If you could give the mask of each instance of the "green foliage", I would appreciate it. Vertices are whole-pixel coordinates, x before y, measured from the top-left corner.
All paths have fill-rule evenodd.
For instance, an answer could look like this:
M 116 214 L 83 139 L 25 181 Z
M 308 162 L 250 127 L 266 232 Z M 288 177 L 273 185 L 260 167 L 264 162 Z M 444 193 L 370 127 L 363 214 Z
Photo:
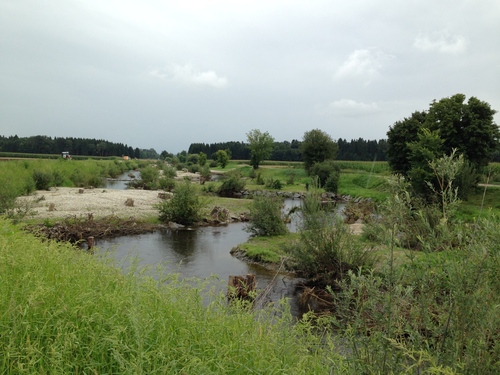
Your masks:
M 159 179 L 158 182 L 158 187 L 163 190 L 171 192 L 175 188 L 176 184 L 175 180 L 173 178 L 164 176 L 166 177 L 164 177 Z
M 218 150 L 215 154 L 215 159 L 217 163 L 217 165 L 221 167 L 221 168 L 225 168 L 229 161 L 229 157 L 226 151 L 224 150 Z
M 201 169 L 200 172 L 200 177 L 206 181 L 208 181 L 211 179 L 211 175 L 212 175 L 211 171 L 208 165 L 205 164 Z
M 0 374 L 75 374 L 79 373 L 118 374 L 233 374 L 243 373 L 302 374 L 308 373 L 325 374 L 342 371 L 343 360 L 330 341 L 325 341 L 315 334 L 312 323 L 307 321 L 294 323 L 287 304 L 254 312 L 236 303 L 228 305 L 224 294 L 208 291 L 218 281 L 182 280 L 177 274 L 169 274 L 159 267 L 156 271 L 139 268 L 136 264 L 122 272 L 118 265 L 102 257 L 90 256 L 66 244 L 38 240 L 28 234 L 24 234 L 4 220 L 0 219 L 2 234 L 0 238 L 0 312 L 0 350 L 2 354 Z
M 207 161 L 207 156 L 204 152 L 200 152 L 199 155 L 198 160 L 198 164 L 202 167 L 204 167 Z
M 500 249 L 497 239 L 499 224 L 481 219 L 476 227 L 462 225 L 460 229 L 461 236 L 471 238 L 469 244 L 447 252 L 437 253 L 428 253 L 418 257 L 410 255 L 410 260 L 398 268 L 394 264 L 393 256 L 388 257 L 387 263 L 382 272 L 362 275 L 352 271 L 339 285 L 339 290 L 332 294 L 335 311 L 334 323 L 346 337 L 345 343 L 354 355 L 353 364 L 359 373 L 408 373 L 408 365 L 428 373 L 467 373 L 496 374 L 500 369 L 500 348 L 497 343 L 500 338 L 500 316 L 497 312 L 499 302 L 500 280 L 497 268 L 500 264 Z
M 33 179 L 35 183 L 35 186 L 37 190 L 50 190 L 50 187 L 53 185 L 51 173 L 43 171 L 44 170 L 34 170 L 33 173 Z
M 346 277 L 349 271 L 358 272 L 359 268 L 368 269 L 373 267 L 377 259 L 372 249 L 366 247 L 351 232 L 349 227 L 343 223 L 341 218 L 322 206 L 320 196 L 316 189 L 312 189 L 312 192 L 307 195 L 303 203 L 302 210 L 303 221 L 299 233 L 299 240 L 293 242 L 288 245 L 286 250 L 293 259 L 293 265 L 299 273 L 323 286 L 332 285 Z
M 288 231 L 281 212 L 282 205 L 282 201 L 279 197 L 263 195 L 254 197 L 252 205 L 250 209 L 250 214 L 251 220 L 247 227 L 247 231 L 258 236 L 272 236 L 281 235 L 287 233 Z
M 177 172 L 175 168 L 167 164 L 165 164 L 162 169 L 164 177 L 169 178 L 175 178 L 177 174 Z
M 338 144 L 332 140 L 331 136 L 319 129 L 315 129 L 304 133 L 303 140 L 300 146 L 301 153 L 305 168 L 309 174 L 314 164 L 323 162 L 326 160 L 335 159 L 338 152 Z
M 393 126 L 391 126 L 387 134 L 388 138 L 388 147 L 387 151 L 388 163 L 392 171 L 405 176 L 412 167 L 409 160 L 410 152 L 408 145 L 409 143 L 418 141 L 418 135 L 419 131 L 423 126 L 427 113 L 418 111 L 410 115 L 412 116 L 401 121 L 397 121 Z
M 190 181 L 185 180 L 184 182 L 177 185 L 174 190 L 174 194 L 172 198 L 164 201 L 158 205 L 160 222 L 173 222 L 184 225 L 192 225 L 198 222 L 201 217 L 201 211 L 203 204 L 197 190 Z
M 338 184 L 340 176 L 340 169 L 336 163 L 332 160 L 326 160 L 326 161 L 315 163 L 311 168 L 309 174 L 318 178 L 318 181 L 321 187 L 325 188 L 325 190 L 336 193 L 338 189 Z M 328 186 L 326 185 L 328 181 Z
M 156 189 L 158 187 L 159 177 L 159 171 L 156 167 L 149 165 L 145 167 L 140 169 L 140 179 L 141 180 L 137 181 L 137 184 L 145 189 L 152 190 Z
M 221 196 L 226 197 L 230 197 L 240 193 L 245 187 L 245 181 L 243 180 L 239 171 L 231 171 L 224 175 L 222 183 L 218 189 L 217 193 Z
M 451 97 L 432 102 L 428 112 L 415 112 L 412 117 L 396 123 L 389 129 L 387 156 L 392 170 L 409 178 L 415 190 L 429 199 L 431 193 L 425 180 L 434 183 L 428 161 L 436 159 L 445 155 L 451 155 L 454 149 L 459 154 L 463 154 L 470 170 L 479 170 L 487 165 L 493 154 L 499 148 L 500 132 L 492 117 L 497 112 L 492 110 L 489 104 L 472 97 L 465 104 L 465 95 L 457 94 Z M 474 178 L 466 178 L 464 174 L 462 179 L 457 179 L 456 183 L 462 183 L 461 196 L 466 198 L 466 193 L 470 191 Z
M 418 196 L 412 193 L 409 183 L 402 178 L 397 179 L 394 183 L 393 191 L 387 200 L 381 205 L 380 214 L 377 218 L 367 224 L 364 235 L 373 240 L 377 240 L 388 243 L 387 234 L 393 236 L 392 242 L 397 246 L 412 249 L 420 249 L 428 252 L 445 250 L 467 245 L 469 239 L 463 236 L 456 214 L 460 202 L 458 198 L 458 190 L 454 185 L 454 181 L 462 168 L 464 162 L 462 155 L 457 159 L 453 153 L 429 164 L 435 175 L 436 184 L 438 188 L 429 183 L 430 189 L 437 200 L 434 204 L 423 200 Z
M 278 190 L 282 189 L 283 185 L 281 181 L 279 179 L 275 179 L 271 177 L 265 182 L 265 186 L 268 188 Z
M 258 169 L 261 162 L 266 159 L 271 155 L 273 149 L 274 143 L 274 138 L 267 132 L 262 133 L 259 129 L 252 129 L 247 135 L 247 139 L 251 153 L 250 162 L 254 169 Z

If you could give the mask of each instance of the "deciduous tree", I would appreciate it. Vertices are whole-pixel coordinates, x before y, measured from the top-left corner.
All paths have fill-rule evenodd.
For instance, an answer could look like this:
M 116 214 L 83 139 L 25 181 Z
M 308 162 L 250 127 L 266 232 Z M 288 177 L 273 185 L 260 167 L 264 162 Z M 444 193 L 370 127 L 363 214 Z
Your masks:
M 316 163 L 320 163 L 326 160 L 335 159 L 338 151 L 338 146 L 336 142 L 332 140 L 331 136 L 319 129 L 315 129 L 305 133 L 300 148 L 306 171 L 310 174 L 312 166 Z
M 274 142 L 274 138 L 267 132 L 262 133 L 259 129 L 254 129 L 247 133 L 247 139 L 251 153 L 251 159 L 250 163 L 254 169 L 258 169 L 261 162 L 266 159 L 270 156 L 273 149 Z

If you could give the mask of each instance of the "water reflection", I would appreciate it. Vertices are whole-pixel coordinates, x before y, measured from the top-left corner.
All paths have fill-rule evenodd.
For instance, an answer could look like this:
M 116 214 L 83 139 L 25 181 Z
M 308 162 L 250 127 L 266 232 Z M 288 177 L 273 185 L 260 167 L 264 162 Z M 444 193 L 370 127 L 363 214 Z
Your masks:
M 244 230 L 246 223 L 234 223 L 226 226 L 200 228 L 196 230 L 187 230 L 177 231 L 168 229 L 152 233 L 134 236 L 127 236 L 106 240 L 102 240 L 97 243 L 97 250 L 103 252 L 111 251 L 117 261 L 127 267 L 129 257 L 138 257 L 140 265 L 154 265 L 163 264 L 166 273 L 179 273 L 182 278 L 194 277 L 204 279 L 217 275 L 219 281 L 215 287 L 220 291 L 225 292 L 229 275 L 245 275 L 251 273 L 256 275 L 258 291 L 262 291 L 270 285 L 266 299 L 270 302 L 275 302 L 283 298 L 290 298 L 291 309 L 294 314 L 298 316 L 298 309 L 295 294 L 295 284 L 299 281 L 286 273 L 275 274 L 277 272 L 270 271 L 257 264 L 249 264 L 232 256 L 229 251 L 239 244 L 246 242 L 250 234 Z
M 129 182 L 139 178 L 140 177 L 140 173 L 141 172 L 132 170 L 133 171 L 129 171 L 122 174 L 116 178 L 112 179 L 106 179 L 105 181 L 105 185 L 104 187 L 108 189 L 125 190 L 128 188 L 128 184 Z

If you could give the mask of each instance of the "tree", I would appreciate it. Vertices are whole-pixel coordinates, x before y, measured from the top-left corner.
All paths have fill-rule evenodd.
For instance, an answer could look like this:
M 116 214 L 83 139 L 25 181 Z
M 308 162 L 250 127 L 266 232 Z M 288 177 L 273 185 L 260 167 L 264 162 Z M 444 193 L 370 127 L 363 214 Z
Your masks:
M 207 156 L 204 152 L 200 152 L 199 155 L 198 159 L 198 163 L 201 167 L 205 166 L 205 165 L 207 161 Z
M 409 160 L 410 149 L 409 149 L 408 144 L 418 140 L 418 131 L 422 128 L 427 112 L 417 112 L 413 113 L 410 117 L 401 121 L 397 121 L 388 131 L 388 145 L 387 152 L 388 162 L 393 172 L 405 175 L 411 168 Z
M 258 169 L 259 165 L 261 161 L 266 159 L 270 156 L 273 149 L 274 142 L 274 138 L 267 132 L 263 133 L 257 129 L 252 129 L 247 135 L 247 139 L 251 153 L 251 159 L 250 163 L 254 169 Z
M 464 157 L 476 167 L 483 167 L 488 165 L 494 151 L 498 149 L 500 137 L 500 132 L 498 127 L 495 123 L 493 117 L 496 111 L 492 109 L 488 103 L 471 96 L 465 104 L 466 95 L 461 94 L 457 94 L 449 98 L 443 98 L 439 102 L 433 101 L 430 107 L 425 123 L 426 127 L 432 130 L 439 130 L 443 142 L 443 150 L 446 155 L 450 155 L 453 149 L 457 149 L 458 154 L 464 154 Z
M 229 157 L 226 151 L 224 150 L 218 150 L 215 154 L 215 159 L 217 163 L 221 168 L 225 168 L 229 160 Z
M 305 133 L 300 148 L 306 171 L 310 174 L 312 166 L 316 163 L 320 163 L 326 160 L 335 159 L 338 151 L 338 146 L 328 134 L 318 129 L 314 129 Z
M 416 191 L 425 195 L 431 192 L 426 182 L 428 178 L 433 179 L 432 183 L 436 183 L 429 163 L 438 158 L 451 155 L 454 149 L 458 155 L 464 155 L 463 169 L 456 181 L 460 191 L 467 191 L 471 187 L 466 185 L 478 183 L 476 178 L 466 178 L 465 174 L 474 175 L 476 171 L 487 165 L 492 158 L 495 151 L 499 149 L 500 133 L 498 126 L 493 122 L 493 115 L 497 112 L 491 109 L 489 104 L 472 97 L 466 102 L 464 94 L 457 94 L 451 97 L 432 102 L 428 111 L 413 113 L 411 117 L 395 123 L 388 132 L 388 143 L 387 154 L 389 164 L 393 172 L 399 173 L 408 178 Z

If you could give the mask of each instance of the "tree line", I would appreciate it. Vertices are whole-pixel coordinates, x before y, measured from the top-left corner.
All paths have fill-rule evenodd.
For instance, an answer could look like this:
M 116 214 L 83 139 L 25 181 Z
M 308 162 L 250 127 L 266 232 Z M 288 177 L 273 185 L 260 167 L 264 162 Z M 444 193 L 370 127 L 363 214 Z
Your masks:
M 376 161 L 387 161 L 386 157 L 387 141 L 384 139 L 378 140 L 365 140 L 361 138 L 354 140 L 347 141 L 346 139 L 339 138 L 337 142 L 338 150 L 337 160 Z M 232 159 L 241 160 L 251 160 L 251 150 L 248 143 L 231 141 L 233 142 L 205 143 L 192 143 L 189 147 L 188 154 L 198 154 L 201 152 L 209 156 L 213 155 L 219 150 L 229 150 Z M 302 141 L 294 139 L 292 141 L 274 142 L 272 150 L 268 159 L 278 161 L 303 161 L 300 149 Z
M 15 135 L 10 137 L 0 136 L 0 151 L 4 152 L 46 154 L 59 154 L 67 150 L 72 155 L 99 156 L 99 157 L 120 156 L 128 156 L 131 158 L 156 158 L 159 156 L 154 149 L 146 150 L 132 147 L 125 144 L 112 142 L 100 139 L 77 138 L 71 137 L 53 137 L 41 135 L 26 137 L 19 137 Z

